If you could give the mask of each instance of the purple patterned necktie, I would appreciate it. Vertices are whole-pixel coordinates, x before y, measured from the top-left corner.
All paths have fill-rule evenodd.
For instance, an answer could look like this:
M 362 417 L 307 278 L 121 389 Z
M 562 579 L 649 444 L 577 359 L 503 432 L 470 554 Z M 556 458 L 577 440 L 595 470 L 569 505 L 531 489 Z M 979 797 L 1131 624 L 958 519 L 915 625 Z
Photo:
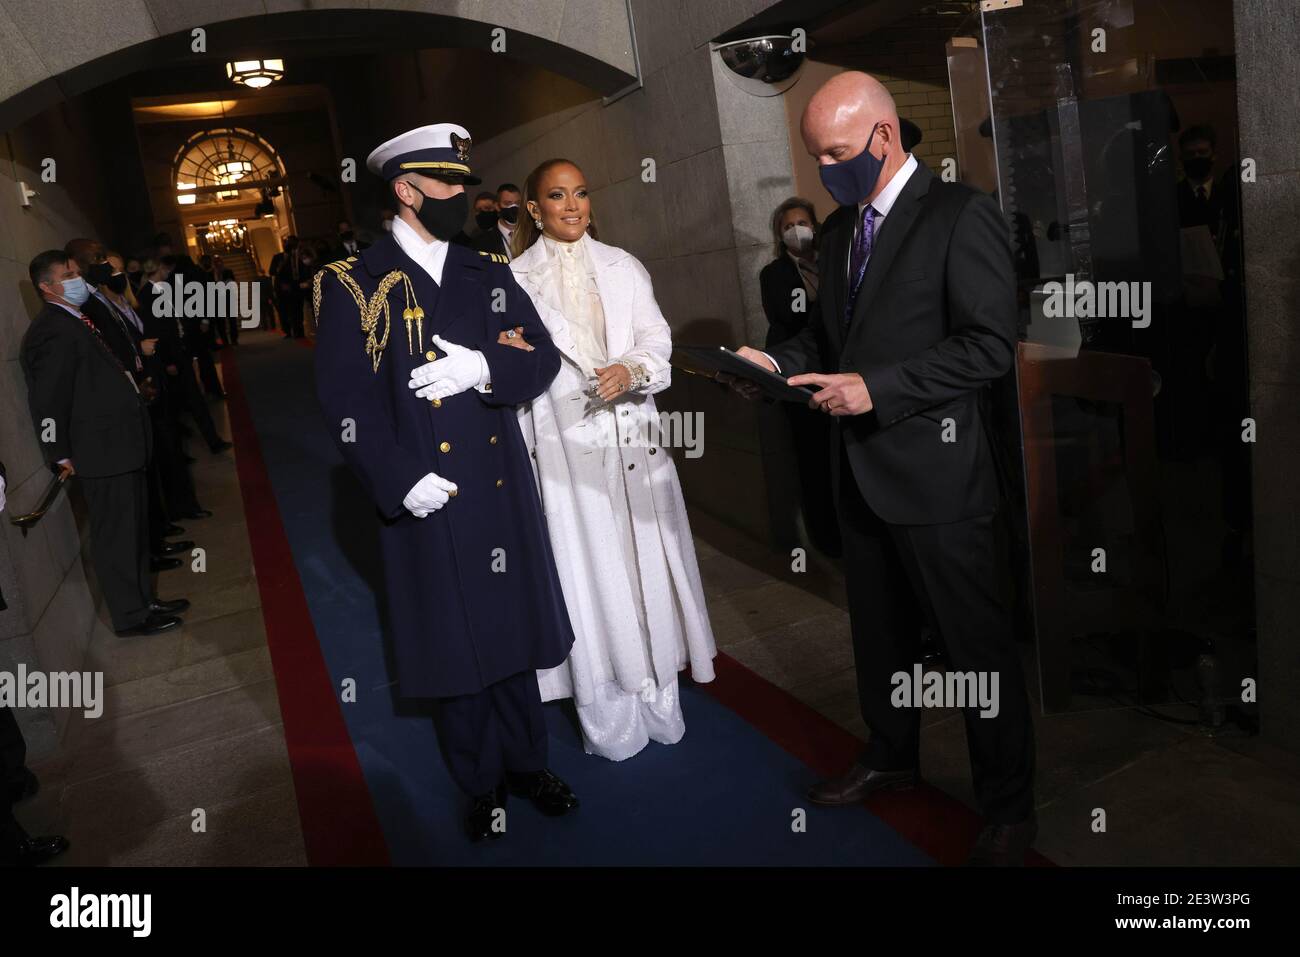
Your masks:
M 851 252 L 850 263 L 850 286 L 842 325 L 847 328 L 852 319 L 855 301 L 863 279 L 872 248 L 874 237 L 874 224 L 876 212 L 873 206 L 868 204 L 863 210 L 861 226 Z

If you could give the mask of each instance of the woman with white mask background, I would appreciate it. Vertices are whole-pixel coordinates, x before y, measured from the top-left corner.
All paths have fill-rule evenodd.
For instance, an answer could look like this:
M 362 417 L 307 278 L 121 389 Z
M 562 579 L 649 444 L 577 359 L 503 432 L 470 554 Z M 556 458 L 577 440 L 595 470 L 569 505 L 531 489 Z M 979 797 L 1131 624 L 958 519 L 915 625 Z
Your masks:
M 711 682 L 716 651 L 683 498 L 673 459 L 661 443 L 659 416 L 652 395 L 670 384 L 671 332 L 654 298 L 650 276 L 640 262 L 624 250 L 596 241 L 583 171 L 570 161 L 558 159 L 543 163 L 527 178 L 519 223 L 512 236 L 511 270 L 531 298 L 564 360 L 549 390 L 520 411 L 520 425 L 533 457 L 550 538 L 576 640 L 565 664 L 538 674 L 543 700 L 574 698 L 587 752 L 615 760 L 630 758 L 651 741 L 675 744 L 685 731 L 677 674 L 689 665 L 694 682 Z
M 818 277 L 817 252 L 820 228 L 812 202 L 797 196 L 788 198 L 777 207 L 771 219 L 775 258 L 760 272 L 761 298 L 768 326 L 764 349 L 770 349 L 799 333 L 809 323 L 818 321 Z M 841 545 L 829 470 L 830 417 L 801 405 L 784 403 L 785 413 L 790 422 L 801 491 L 801 512 L 808 541 L 828 556 L 840 557 Z
M 779 205 L 772 215 L 771 224 L 774 241 L 774 259 L 765 266 L 760 274 L 760 284 L 764 311 L 769 325 L 764 347 L 769 349 L 798 334 L 817 313 L 816 305 L 818 291 L 817 246 L 820 227 L 812 203 L 800 197 L 790 197 Z

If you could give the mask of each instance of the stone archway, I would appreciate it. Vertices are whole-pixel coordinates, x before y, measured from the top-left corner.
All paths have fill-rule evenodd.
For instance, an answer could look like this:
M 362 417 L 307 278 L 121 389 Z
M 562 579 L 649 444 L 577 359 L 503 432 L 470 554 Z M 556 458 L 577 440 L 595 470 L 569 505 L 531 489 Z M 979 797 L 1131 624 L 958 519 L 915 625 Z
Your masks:
M 531 0 L 526 5 L 507 0 L 382 0 L 336 3 L 323 10 L 310 0 L 143 0 L 130 6 L 85 4 L 70 0 L 25 0 L 0 7 L 0 59 L 7 68 L 0 72 L 0 129 L 8 129 L 52 105 L 144 67 L 179 66 L 256 55 L 269 43 L 288 56 L 296 49 L 357 48 L 358 43 L 395 51 L 423 46 L 492 48 L 494 40 L 506 42 L 505 55 L 564 75 L 608 96 L 638 79 L 633 34 L 626 0 Z M 204 53 L 193 50 L 192 30 L 204 29 Z

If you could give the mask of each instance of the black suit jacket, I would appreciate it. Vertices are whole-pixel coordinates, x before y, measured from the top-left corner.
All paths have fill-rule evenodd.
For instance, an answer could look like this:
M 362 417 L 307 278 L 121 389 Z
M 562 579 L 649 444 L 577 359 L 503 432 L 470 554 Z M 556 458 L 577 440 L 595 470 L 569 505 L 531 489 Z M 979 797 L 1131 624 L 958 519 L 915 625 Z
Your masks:
M 154 310 L 155 302 L 161 293 L 155 291 L 151 282 L 147 281 L 142 284 L 138 297 L 140 305 L 137 311 L 144 325 L 144 338 L 156 338 L 158 342 L 153 360 L 145 359 L 146 372 L 153 376 L 156 384 L 164 385 L 170 380 L 165 371 L 166 364 L 180 365 L 189 363 L 190 356 L 182 338 L 183 331 L 176 318 L 170 315 L 158 316 Z
M 359 240 L 356 242 L 357 252 L 350 252 L 345 245 L 341 242 L 336 245 L 332 251 L 331 255 L 333 260 L 345 260 L 350 256 L 354 256 L 359 255 L 360 251 L 368 249 L 370 244 Z
M 472 239 L 472 246 L 480 252 L 493 253 L 509 256 L 505 240 L 499 228 L 494 227 L 477 234 Z
M 920 163 L 880 226 L 847 333 L 840 325 L 848 295 L 847 264 L 858 210 L 842 206 L 826 220 L 820 241 L 819 319 L 797 336 L 769 351 L 785 376 L 806 372 L 860 373 L 871 396 L 874 410 L 864 415 L 836 418 L 858 488 L 868 505 L 885 521 L 896 524 L 939 524 L 970 518 L 996 510 L 1000 493 L 992 452 L 985 430 L 980 397 L 986 385 L 1007 373 L 1014 362 L 1016 335 L 1015 283 L 1006 222 L 991 198 L 964 185 L 944 182 Z
M 78 318 L 58 306 L 47 303 L 31 324 L 21 343 L 20 360 L 27 383 L 30 412 L 46 460 L 52 466 L 61 459 L 70 458 L 78 474 L 87 477 L 107 477 L 145 468 L 149 458 L 151 437 L 147 407 L 107 345 Z M 53 424 L 52 441 L 41 441 L 48 420 Z
M 762 306 L 769 325 L 764 348 L 768 351 L 799 334 L 810 324 L 816 327 L 819 314 L 816 301 L 810 296 L 805 296 L 805 308 L 803 312 L 795 312 L 793 291 L 805 288 L 798 269 L 788 254 L 783 254 L 763 267 L 759 275 Z
M 140 345 L 141 336 L 130 321 L 92 294 L 82 306 L 82 311 L 92 322 L 99 331 L 103 339 L 123 367 L 127 369 L 139 383 L 145 375 L 143 368 L 137 368 L 137 359 L 143 364 L 143 356 Z

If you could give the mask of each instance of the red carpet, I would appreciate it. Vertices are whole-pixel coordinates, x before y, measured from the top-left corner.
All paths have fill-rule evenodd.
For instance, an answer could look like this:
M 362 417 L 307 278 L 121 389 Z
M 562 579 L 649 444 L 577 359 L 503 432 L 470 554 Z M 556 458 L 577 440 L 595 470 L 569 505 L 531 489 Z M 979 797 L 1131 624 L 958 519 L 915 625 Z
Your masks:
M 714 697 L 821 776 L 839 774 L 862 753 L 863 742 L 815 710 L 722 653 L 715 659 L 716 681 L 696 687 Z M 983 823 L 972 809 L 925 782 L 913 790 L 884 792 L 865 802 L 864 807 L 941 865 L 962 865 Z M 1026 862 L 1031 866 L 1055 866 L 1032 850 Z
M 223 349 L 222 369 L 239 479 L 289 755 L 308 860 L 312 866 L 388 866 L 387 846 L 341 712 L 338 693 L 326 668 L 283 526 L 240 378 L 235 349 Z

